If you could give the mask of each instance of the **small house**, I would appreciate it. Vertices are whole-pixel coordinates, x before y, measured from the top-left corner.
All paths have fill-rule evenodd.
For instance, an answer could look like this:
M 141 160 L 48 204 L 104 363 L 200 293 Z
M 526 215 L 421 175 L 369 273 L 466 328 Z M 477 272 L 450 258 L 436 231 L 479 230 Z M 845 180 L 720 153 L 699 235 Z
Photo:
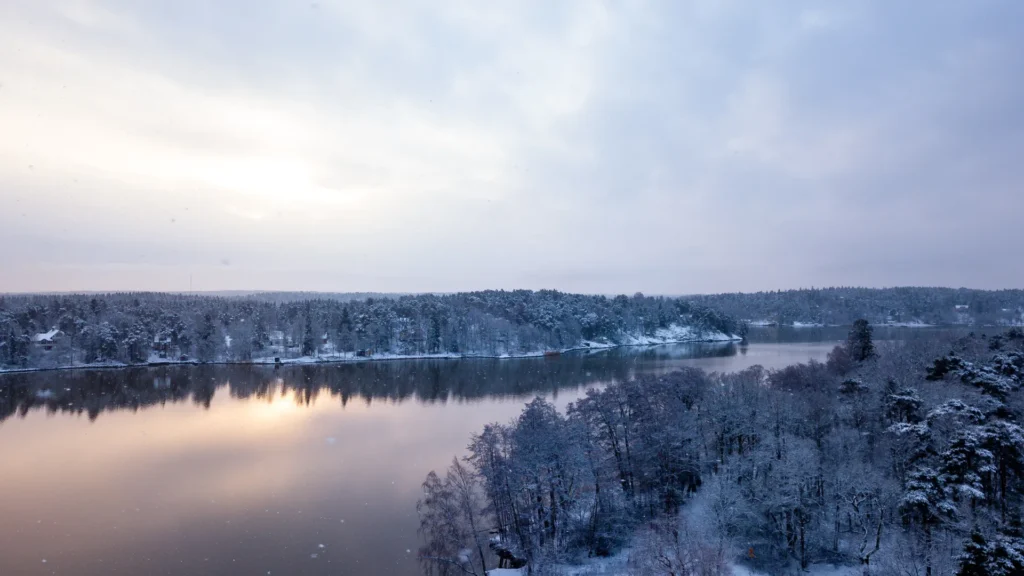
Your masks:
M 330 334 L 324 333 L 321 339 L 320 347 L 320 351 L 325 354 L 332 354 L 336 352 L 336 347 L 333 341 L 330 340 L 329 335 Z
M 274 330 L 268 332 L 269 341 L 271 346 L 277 348 L 283 349 L 286 344 L 286 338 L 284 332 L 279 330 Z
M 44 350 L 48 351 L 52 350 L 54 346 L 63 336 L 63 332 L 55 328 L 45 333 L 41 333 L 37 334 L 32 337 L 32 343 L 36 346 Z
M 172 341 L 170 335 L 165 333 L 159 333 L 154 338 L 152 348 L 155 353 L 161 358 L 167 358 L 171 347 Z

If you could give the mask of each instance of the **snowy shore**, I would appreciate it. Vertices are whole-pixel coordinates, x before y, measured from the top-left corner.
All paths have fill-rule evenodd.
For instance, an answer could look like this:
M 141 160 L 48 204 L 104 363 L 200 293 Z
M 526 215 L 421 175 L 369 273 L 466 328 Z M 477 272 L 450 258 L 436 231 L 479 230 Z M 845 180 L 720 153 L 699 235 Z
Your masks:
M 205 362 L 190 360 L 183 361 L 151 357 L 147 362 L 132 364 L 117 362 L 80 363 L 50 367 L 16 368 L 0 368 L 0 374 L 54 371 L 105 369 L 117 369 L 182 365 L 246 365 L 255 366 L 332 364 L 431 359 L 440 360 L 475 359 L 524 359 L 591 350 L 609 350 L 618 348 L 658 346 L 672 344 L 741 342 L 741 337 L 713 331 L 698 332 L 687 326 L 672 325 L 655 331 L 654 335 L 626 335 L 620 342 L 598 341 L 584 341 L 573 347 L 551 350 L 534 350 L 529 352 L 496 354 L 481 352 L 427 354 L 402 354 L 386 352 L 360 356 L 355 351 L 339 352 L 289 358 L 277 356 L 258 357 L 248 361 L 236 360 L 220 360 Z

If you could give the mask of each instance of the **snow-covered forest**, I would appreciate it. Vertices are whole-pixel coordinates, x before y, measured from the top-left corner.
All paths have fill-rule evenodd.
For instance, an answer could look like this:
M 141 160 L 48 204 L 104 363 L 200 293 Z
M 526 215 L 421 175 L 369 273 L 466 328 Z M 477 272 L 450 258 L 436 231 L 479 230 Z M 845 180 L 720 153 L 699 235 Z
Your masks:
M 919 287 L 888 288 L 882 289 L 836 287 L 832 288 L 749 293 L 733 293 L 693 296 L 686 299 L 712 307 L 736 318 L 754 323 L 849 325 L 856 319 L 863 318 L 874 324 L 993 325 L 1024 326 L 1024 290 L 985 290 Z
M 681 299 L 637 295 L 609 297 L 522 290 L 433 295 L 429 294 L 355 300 L 333 297 L 299 299 L 293 294 L 222 297 L 150 293 L 79 295 L 0 296 L 0 370 L 86 365 L 119 365 L 172 362 L 235 362 L 373 358 L 411 356 L 516 356 L 583 347 L 680 340 L 725 339 L 738 331 L 735 321 L 713 309 Z
M 865 574 L 920 576 L 1024 574 L 1024 431 L 1019 423 L 1024 415 L 1024 334 L 1017 328 L 997 336 L 971 335 L 873 344 L 869 325 L 861 321 L 825 363 L 800 364 L 772 372 L 756 367 L 733 374 L 710 374 L 691 368 L 658 377 L 644 377 L 593 390 L 562 413 L 540 398 L 530 402 L 516 420 L 487 426 L 471 439 L 468 456 L 440 474 L 428 474 L 419 508 L 424 541 L 421 558 L 428 574 L 483 574 L 485 568 L 529 566 L 535 574 L 601 556 L 627 557 L 631 574 L 719 575 L 741 565 L 770 574 L 791 573 L 825 563 L 843 565 Z

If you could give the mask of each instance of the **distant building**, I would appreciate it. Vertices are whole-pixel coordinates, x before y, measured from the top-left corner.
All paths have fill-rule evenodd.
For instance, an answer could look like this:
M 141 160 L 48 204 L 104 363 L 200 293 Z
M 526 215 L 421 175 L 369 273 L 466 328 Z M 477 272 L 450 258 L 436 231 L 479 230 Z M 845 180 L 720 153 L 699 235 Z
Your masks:
M 283 349 L 287 342 L 284 332 L 279 330 L 274 330 L 267 333 L 270 341 L 270 346 Z
M 156 335 L 154 338 L 152 348 L 155 353 L 157 353 L 160 358 L 166 358 L 170 350 L 172 342 L 170 335 L 164 333 Z
M 329 335 L 330 334 L 324 333 L 321 340 L 320 351 L 325 354 L 332 354 L 336 352 L 337 348 L 334 342 L 330 340 Z
M 36 334 L 32 338 L 32 343 L 41 348 L 48 351 L 53 349 L 54 345 L 60 341 L 63 337 L 63 332 L 55 328 L 48 332 Z

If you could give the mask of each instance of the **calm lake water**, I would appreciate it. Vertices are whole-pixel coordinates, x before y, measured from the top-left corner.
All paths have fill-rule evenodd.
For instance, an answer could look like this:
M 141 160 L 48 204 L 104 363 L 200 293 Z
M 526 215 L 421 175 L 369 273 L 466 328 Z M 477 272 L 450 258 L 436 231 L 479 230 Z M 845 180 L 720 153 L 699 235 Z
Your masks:
M 526 401 L 539 394 L 563 407 L 590 387 L 642 373 L 662 373 L 681 366 L 696 366 L 712 371 L 735 371 L 757 364 L 775 368 L 824 356 L 846 330 L 756 330 L 749 345 L 678 345 L 520 360 L 404 361 L 281 368 L 214 366 L 0 375 L 0 574 L 328 575 L 419 574 L 416 504 L 426 472 L 444 469 L 485 423 L 513 419 Z

